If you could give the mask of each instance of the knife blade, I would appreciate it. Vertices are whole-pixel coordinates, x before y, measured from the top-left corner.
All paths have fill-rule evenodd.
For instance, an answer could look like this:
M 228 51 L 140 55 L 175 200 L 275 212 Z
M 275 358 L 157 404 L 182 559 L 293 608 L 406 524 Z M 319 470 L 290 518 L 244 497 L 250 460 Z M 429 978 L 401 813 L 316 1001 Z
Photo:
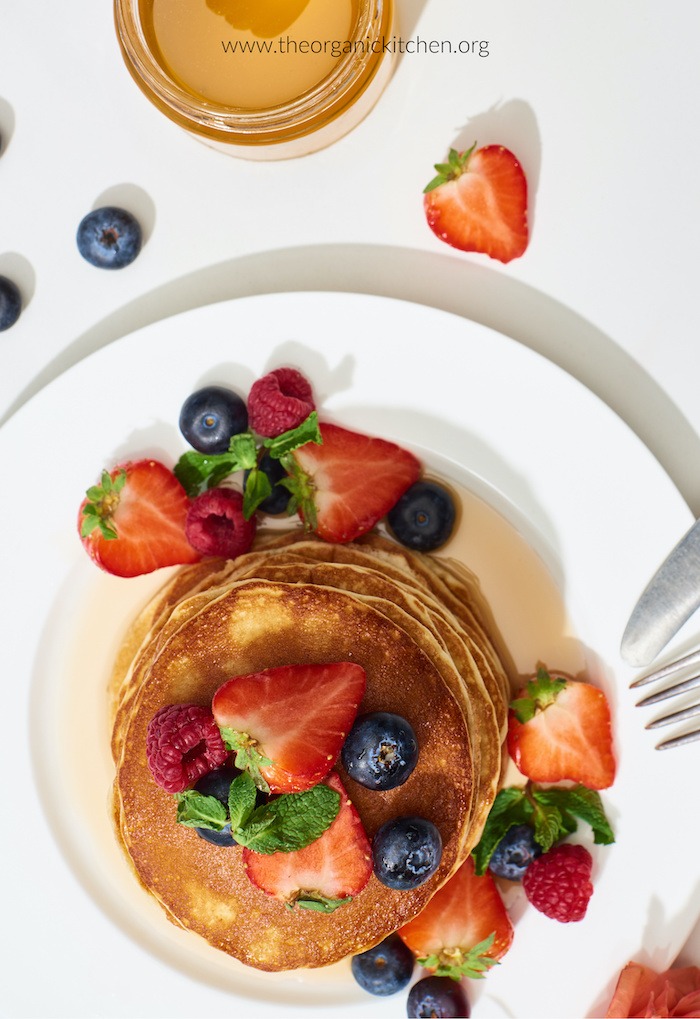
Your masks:
M 646 586 L 633 610 L 622 637 L 620 652 L 624 662 L 637 667 L 644 667 L 651 663 L 681 627 L 700 605 L 700 520 L 697 520 L 668 556 Z

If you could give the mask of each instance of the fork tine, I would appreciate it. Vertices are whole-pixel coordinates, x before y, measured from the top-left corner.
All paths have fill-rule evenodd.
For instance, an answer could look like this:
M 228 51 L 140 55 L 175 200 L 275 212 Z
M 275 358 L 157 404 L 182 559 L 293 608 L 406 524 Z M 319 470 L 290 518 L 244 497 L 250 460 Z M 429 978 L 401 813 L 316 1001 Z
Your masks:
M 645 685 L 654 681 L 663 679 L 686 667 L 700 662 L 700 649 L 699 649 L 671 663 L 641 677 L 637 679 L 630 684 L 630 688 L 634 688 Z
M 656 750 L 664 750 L 669 749 L 696 741 L 700 739 L 700 730 L 696 730 L 686 734 L 663 742 L 657 745 Z
M 676 711 L 652 721 L 646 725 L 645 729 L 653 729 L 677 722 L 683 721 L 700 714 L 700 702 L 690 707 Z
M 700 674 L 696 674 L 690 678 L 644 698 L 638 702 L 636 706 L 648 706 L 669 698 L 683 692 L 700 686 Z

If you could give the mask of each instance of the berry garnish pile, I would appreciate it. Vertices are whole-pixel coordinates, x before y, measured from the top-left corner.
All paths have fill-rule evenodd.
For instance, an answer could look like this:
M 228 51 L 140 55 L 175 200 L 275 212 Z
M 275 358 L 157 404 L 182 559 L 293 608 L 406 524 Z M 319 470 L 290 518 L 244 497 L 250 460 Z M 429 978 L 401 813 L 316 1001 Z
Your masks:
M 414 888 L 428 880 L 440 863 L 442 848 L 439 832 L 431 822 L 419 817 L 398 817 L 384 825 L 371 843 L 335 767 L 367 686 L 364 670 L 353 661 L 281 666 L 232 678 L 217 688 L 210 708 L 191 704 L 169 705 L 159 710 L 149 723 L 146 750 L 149 769 L 156 784 L 176 797 L 175 821 L 196 830 L 196 834 L 220 848 L 242 846 L 244 870 L 251 883 L 263 893 L 283 901 L 288 907 L 332 912 L 361 892 L 373 874 L 390 888 Z M 412 758 L 419 752 L 410 725 L 394 714 L 391 733 L 410 734 Z M 406 781 L 416 760 L 408 770 L 391 774 L 392 788 Z
M 381 824 L 371 840 L 336 767 L 354 783 L 391 802 L 392 790 L 408 781 L 422 752 L 409 721 L 376 705 L 364 710 L 365 670 L 353 661 L 289 664 L 231 677 L 219 686 L 209 704 L 167 704 L 150 720 L 145 749 L 152 780 L 173 799 L 173 821 L 207 843 L 202 852 L 240 852 L 245 873 L 256 894 L 272 897 L 289 908 L 334 913 L 376 879 L 399 895 L 427 883 L 440 866 L 443 850 L 439 828 L 422 816 L 396 814 Z M 350 543 L 383 521 L 396 542 L 425 553 L 447 543 L 457 520 L 455 501 L 447 488 L 423 477 L 415 455 L 391 442 L 321 420 L 309 381 L 294 368 L 278 368 L 254 382 L 246 401 L 237 392 L 213 385 L 197 390 L 183 403 L 178 424 L 190 447 L 171 468 L 152 458 L 115 465 L 88 490 L 79 510 L 78 531 L 93 562 L 112 575 L 129 577 L 210 557 L 233 559 L 249 551 L 264 515 L 284 514 L 325 542 Z M 373 995 L 392 995 L 411 983 L 417 965 L 424 970 L 408 992 L 408 1015 L 468 1016 L 467 980 L 484 977 L 507 954 L 515 934 L 503 896 L 514 889 L 545 917 L 566 924 L 584 919 L 593 890 L 593 854 L 576 838 L 581 825 L 601 848 L 615 841 L 599 792 L 612 785 L 616 770 L 609 705 L 602 691 L 591 684 L 540 667 L 510 703 L 506 744 L 518 780 L 498 791 L 477 846 L 417 916 L 377 946 L 353 958 L 351 968 L 359 985 Z M 450 159 L 456 181 L 437 183 L 431 195 L 464 178 L 484 176 L 479 192 L 502 209 L 513 172 L 511 153 L 486 150 Z M 500 246 L 487 249 L 495 257 L 515 257 L 513 239 Z M 483 245 L 472 224 L 470 244 Z
M 191 446 L 171 469 L 157 460 L 120 464 L 102 472 L 100 483 L 91 487 L 80 508 L 78 525 L 81 538 L 92 559 L 105 571 L 120 576 L 134 576 L 164 567 L 195 562 L 202 557 L 235 558 L 251 549 L 260 517 L 285 515 L 332 544 L 350 542 L 376 527 L 403 497 L 401 516 L 389 524 L 397 540 L 411 548 L 428 550 L 441 546 L 449 539 L 455 516 L 454 499 L 445 487 L 421 480 L 422 466 L 412 453 L 389 441 L 320 420 L 310 383 L 298 370 L 282 366 L 253 383 L 246 402 L 238 393 L 216 384 L 192 392 L 182 405 L 178 422 L 183 439 Z

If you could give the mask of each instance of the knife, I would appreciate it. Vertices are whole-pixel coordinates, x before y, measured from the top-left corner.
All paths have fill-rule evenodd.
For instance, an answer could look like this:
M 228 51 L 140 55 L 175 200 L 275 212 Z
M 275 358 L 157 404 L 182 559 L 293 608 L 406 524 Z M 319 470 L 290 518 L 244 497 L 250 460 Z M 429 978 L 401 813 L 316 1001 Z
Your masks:
M 633 666 L 644 667 L 651 663 L 680 628 L 700 605 L 700 520 L 698 520 L 680 541 L 654 575 L 641 595 L 629 619 L 622 638 L 620 651 L 624 661 Z

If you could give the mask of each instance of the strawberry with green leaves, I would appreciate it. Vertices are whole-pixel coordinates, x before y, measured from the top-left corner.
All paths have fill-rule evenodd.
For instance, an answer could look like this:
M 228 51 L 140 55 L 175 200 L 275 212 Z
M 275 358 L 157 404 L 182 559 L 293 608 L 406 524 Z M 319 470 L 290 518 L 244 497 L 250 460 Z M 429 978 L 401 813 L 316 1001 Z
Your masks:
M 424 211 L 429 226 L 440 239 L 461 250 L 482 253 L 505 263 L 522 255 L 527 247 L 529 238 L 527 214 L 527 181 L 521 165 L 512 152 L 500 145 L 490 145 L 477 150 L 476 143 L 464 153 L 450 149 L 447 163 L 434 165 L 439 174 L 426 186 L 424 193 Z
M 321 836 L 297 851 L 263 855 L 247 846 L 243 851 L 243 862 L 248 878 L 256 887 L 290 906 L 325 912 L 331 912 L 348 902 L 366 886 L 372 874 L 373 867 L 371 846 L 357 811 L 349 799 L 338 774 L 333 771 L 315 790 L 329 788 L 339 794 L 340 806 L 337 815 Z
M 346 543 L 369 531 L 396 503 L 404 493 L 420 476 L 421 464 L 413 454 L 389 441 L 359 433 L 324 422 L 320 427 L 320 443 L 307 443 L 294 450 L 286 465 L 291 474 L 289 485 L 297 508 L 307 527 L 329 542 Z
M 597 790 L 608 788 L 613 783 L 616 771 L 610 709 L 604 693 L 591 684 L 559 675 L 550 675 L 546 669 L 540 668 L 536 676 L 530 680 L 510 706 L 507 742 L 509 754 L 520 771 L 534 782 L 554 783 L 569 780 Z
M 419 915 L 398 930 L 400 937 L 414 952 L 422 966 L 439 976 L 447 976 L 457 980 L 463 977 L 480 978 L 507 953 L 513 940 L 513 927 L 493 878 L 487 873 L 477 877 L 472 858 L 468 857 L 459 869 L 436 893 Z
M 151 572 L 162 567 L 199 562 L 201 555 L 188 543 L 185 532 L 185 523 L 190 503 L 186 493 L 172 471 L 156 460 L 145 459 L 125 463 L 102 473 L 100 483 L 88 489 L 78 514 L 78 529 L 83 545 L 94 562 L 108 573 L 123 577 L 132 577 Z
M 366 688 L 365 670 L 354 661 L 277 666 L 263 671 L 232 677 L 217 690 L 212 700 L 212 711 L 227 748 L 236 753 L 236 767 L 250 771 L 260 789 L 273 792 L 297 792 L 312 788 L 330 772 L 353 723 Z

